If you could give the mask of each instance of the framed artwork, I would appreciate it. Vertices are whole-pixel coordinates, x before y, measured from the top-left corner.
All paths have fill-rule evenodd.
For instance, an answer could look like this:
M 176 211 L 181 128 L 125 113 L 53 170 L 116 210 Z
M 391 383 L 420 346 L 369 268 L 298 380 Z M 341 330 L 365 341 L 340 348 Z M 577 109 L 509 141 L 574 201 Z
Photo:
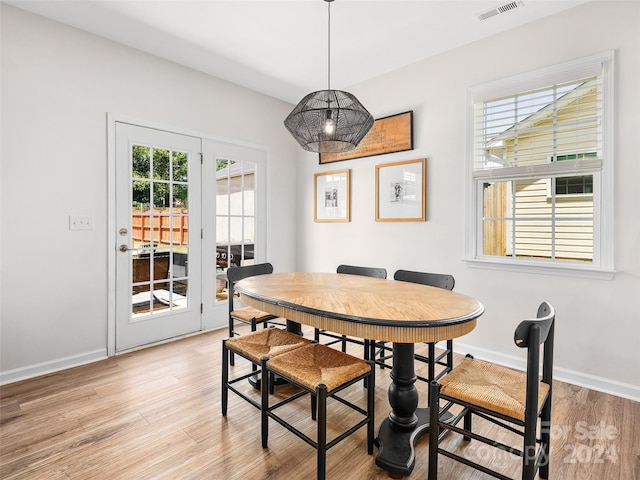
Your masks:
M 376 165 L 375 179 L 376 203 L 375 208 L 377 222 L 393 222 L 426 221 L 426 158 L 406 161 Z
M 314 222 L 350 222 L 350 169 L 320 173 L 314 174 Z
M 322 164 L 339 161 L 396 152 L 411 150 L 413 149 L 413 111 L 406 112 L 382 118 L 376 119 L 371 129 L 356 148 L 347 152 L 337 153 L 325 153 L 319 154 L 319 163 Z

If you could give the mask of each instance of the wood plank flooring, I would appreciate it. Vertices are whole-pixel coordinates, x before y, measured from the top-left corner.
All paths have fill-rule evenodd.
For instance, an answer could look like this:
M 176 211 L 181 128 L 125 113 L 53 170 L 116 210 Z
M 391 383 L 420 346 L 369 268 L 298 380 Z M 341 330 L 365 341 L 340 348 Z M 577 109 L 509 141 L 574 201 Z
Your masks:
M 220 414 L 221 343 L 225 331 L 216 331 L 114 357 L 97 363 L 0 387 L 0 479 L 251 479 L 315 479 L 315 450 L 274 422 L 270 423 L 269 448 L 261 449 L 258 410 L 231 394 L 227 418 Z M 551 478 L 567 480 L 637 480 L 640 470 L 640 403 L 556 381 L 553 402 Z M 388 479 L 388 474 L 375 466 L 374 457 L 366 454 L 365 433 L 362 429 L 327 452 L 328 479 Z M 472 458 L 500 466 L 506 474 L 515 475 L 520 471 L 517 459 L 475 442 L 465 443 L 452 436 L 446 440 L 452 448 L 463 448 Z M 439 477 L 443 479 L 477 480 L 489 477 L 441 457 Z M 376 424 L 388 414 L 387 388 L 389 384 L 389 370 L 377 369 Z M 409 478 L 426 479 L 428 439 L 419 439 L 416 449 L 416 466 Z M 291 420 L 312 432 L 314 424 L 308 420 L 308 399 L 291 406 Z M 332 407 L 329 424 L 340 427 L 350 419 L 348 414 L 342 415 L 337 405 Z M 360 384 L 348 392 L 352 400 L 365 402 L 365 393 Z M 419 382 L 420 406 L 424 406 L 427 385 Z M 241 358 L 231 370 L 236 374 L 248 368 Z M 275 395 L 284 395 L 290 386 L 278 386 Z M 492 426 L 476 423 L 488 432 Z M 360 355 L 361 346 L 349 352 Z

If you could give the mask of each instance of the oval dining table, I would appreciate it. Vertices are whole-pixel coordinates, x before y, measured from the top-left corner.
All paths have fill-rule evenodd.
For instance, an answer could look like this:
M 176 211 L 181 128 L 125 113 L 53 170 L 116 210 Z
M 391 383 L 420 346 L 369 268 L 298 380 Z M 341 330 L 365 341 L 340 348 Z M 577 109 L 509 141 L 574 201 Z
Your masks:
M 378 448 L 376 465 L 395 476 L 409 476 L 415 465 L 414 442 L 429 431 L 429 408 L 418 408 L 418 392 L 415 386 L 414 344 L 451 339 L 467 334 L 475 328 L 477 319 L 484 311 L 483 305 L 473 297 L 444 289 L 406 282 L 346 274 L 311 272 L 286 272 L 250 277 L 239 281 L 235 287 L 243 303 L 294 322 L 350 336 L 393 343 L 393 361 L 388 395 L 391 411 L 378 428 L 375 441 Z

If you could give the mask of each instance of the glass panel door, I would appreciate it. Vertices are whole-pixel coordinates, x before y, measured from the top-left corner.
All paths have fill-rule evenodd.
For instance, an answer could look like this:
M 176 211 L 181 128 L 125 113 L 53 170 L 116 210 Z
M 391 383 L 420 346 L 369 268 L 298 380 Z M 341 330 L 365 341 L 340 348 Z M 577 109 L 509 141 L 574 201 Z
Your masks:
M 204 203 L 203 207 L 204 231 L 203 255 L 204 269 L 204 320 L 205 328 L 213 328 L 226 325 L 228 320 L 227 303 L 227 283 L 226 272 L 229 267 L 254 264 L 267 261 L 266 254 L 266 167 L 267 153 L 265 149 L 220 141 L 209 140 L 204 142 L 203 193 Z
M 141 127 L 117 123 L 116 128 L 116 192 L 118 236 L 116 303 L 116 350 L 121 350 L 196 331 L 201 328 L 200 313 L 201 296 L 200 183 L 200 139 Z

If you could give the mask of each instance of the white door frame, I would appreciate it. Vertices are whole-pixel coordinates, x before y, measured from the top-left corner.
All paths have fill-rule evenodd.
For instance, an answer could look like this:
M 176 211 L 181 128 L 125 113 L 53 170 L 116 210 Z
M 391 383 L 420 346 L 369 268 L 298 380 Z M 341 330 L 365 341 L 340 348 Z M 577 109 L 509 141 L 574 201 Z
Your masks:
M 116 220 L 116 141 L 115 134 L 117 122 L 128 123 L 142 127 L 156 129 L 178 134 L 199 137 L 204 141 L 210 140 L 263 150 L 265 154 L 265 163 L 264 176 L 268 179 L 269 150 L 266 146 L 239 141 L 179 127 L 141 119 L 119 114 L 107 113 L 107 172 L 108 200 L 107 223 L 107 260 L 108 264 L 107 277 L 107 356 L 113 356 L 116 352 L 116 269 L 117 237 L 114 233 L 117 227 Z M 268 209 L 266 203 L 268 196 L 268 181 L 265 181 L 263 209 L 264 215 L 260 220 L 260 228 L 266 231 L 268 223 L 267 218 Z M 226 316 L 227 307 L 225 303 L 219 303 L 216 308 Z M 262 237 L 264 244 L 263 252 L 266 257 L 267 249 L 267 236 L 265 232 Z M 209 322 L 203 322 L 203 331 L 217 327 Z M 205 275 L 204 267 L 201 282 L 203 289 L 208 284 Z M 204 263 L 207 257 L 203 251 L 202 259 Z M 203 227 L 205 223 L 203 218 Z

